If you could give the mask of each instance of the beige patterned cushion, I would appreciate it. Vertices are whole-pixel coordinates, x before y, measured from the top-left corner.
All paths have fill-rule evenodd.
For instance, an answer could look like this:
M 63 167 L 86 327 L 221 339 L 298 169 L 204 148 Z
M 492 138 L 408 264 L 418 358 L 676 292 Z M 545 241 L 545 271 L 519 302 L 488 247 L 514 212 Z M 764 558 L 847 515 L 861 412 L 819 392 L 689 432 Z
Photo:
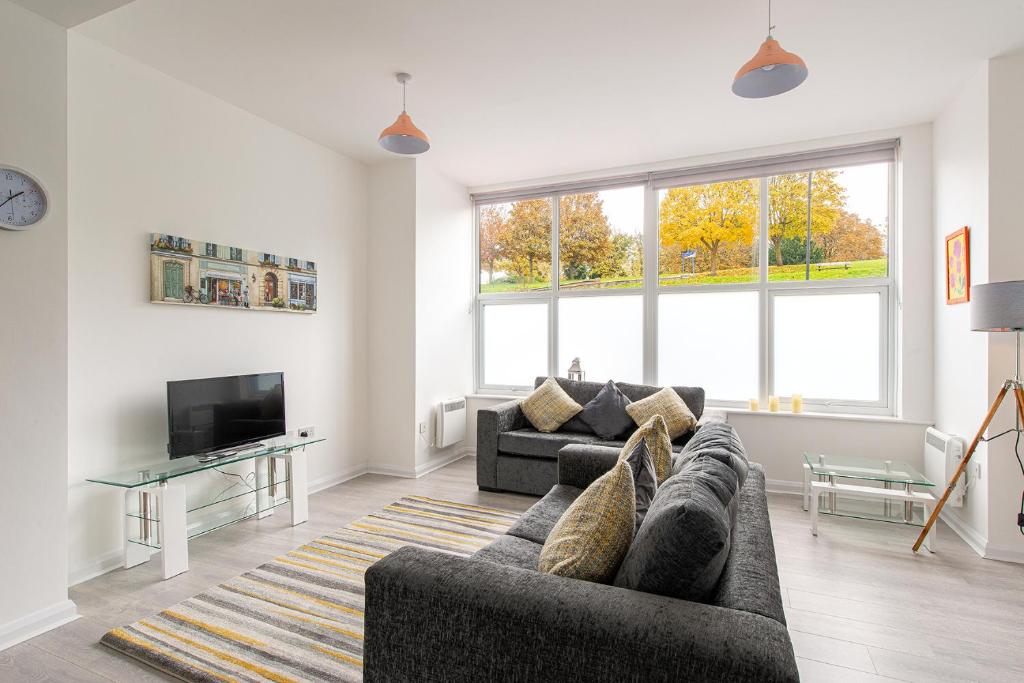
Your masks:
M 627 413 L 631 416 L 638 426 L 643 424 L 656 414 L 664 417 L 671 440 L 694 428 L 697 421 L 690 409 L 673 388 L 666 387 L 646 398 L 633 402 L 626 407 Z
M 632 471 L 628 462 L 620 461 L 610 470 L 592 483 L 569 507 L 551 530 L 540 554 L 539 567 L 541 572 L 589 581 L 608 583 L 613 579 L 634 537 L 636 504 Z
M 568 395 L 558 384 L 554 378 L 549 377 L 528 397 L 520 402 L 520 407 L 530 423 L 540 432 L 554 432 L 562 425 L 582 410 L 581 406 Z
M 620 452 L 619 461 L 624 461 L 632 452 L 641 439 L 645 441 L 649 452 L 654 463 L 657 480 L 659 486 L 672 474 L 672 446 L 665 420 L 661 415 L 654 415 L 636 430 L 627 441 Z

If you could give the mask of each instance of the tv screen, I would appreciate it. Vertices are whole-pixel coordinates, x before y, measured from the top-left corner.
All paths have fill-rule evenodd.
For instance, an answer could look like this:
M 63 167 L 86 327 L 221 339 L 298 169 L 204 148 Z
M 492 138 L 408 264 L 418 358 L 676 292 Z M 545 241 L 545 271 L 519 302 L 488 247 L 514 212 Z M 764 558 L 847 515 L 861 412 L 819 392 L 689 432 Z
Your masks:
M 285 406 L 283 372 L 167 382 L 169 439 L 168 450 L 171 458 L 203 454 L 253 443 L 263 439 L 285 434 Z

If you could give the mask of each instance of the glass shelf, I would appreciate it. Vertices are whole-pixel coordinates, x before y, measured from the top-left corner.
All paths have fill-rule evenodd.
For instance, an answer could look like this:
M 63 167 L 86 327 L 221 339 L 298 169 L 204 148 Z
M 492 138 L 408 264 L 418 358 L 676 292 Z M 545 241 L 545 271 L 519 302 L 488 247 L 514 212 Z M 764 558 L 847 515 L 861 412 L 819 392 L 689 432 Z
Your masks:
M 836 512 L 829 511 L 827 495 L 820 496 L 818 514 L 886 522 L 897 524 L 915 526 L 924 526 L 925 520 L 925 506 L 916 503 L 912 505 L 910 522 L 904 518 L 904 503 L 899 501 L 870 500 L 845 497 L 839 492 L 836 499 Z
M 225 456 L 209 461 L 201 460 L 196 456 L 188 456 L 167 461 L 158 462 L 100 476 L 86 478 L 90 482 L 126 488 L 145 487 L 172 479 L 238 462 L 285 453 L 293 450 L 324 441 L 324 438 L 304 438 L 299 436 L 297 432 L 290 432 L 283 436 L 264 440 L 259 447 Z
M 197 537 L 257 516 L 281 506 L 289 504 L 291 500 L 284 496 L 271 499 L 273 502 L 265 505 L 258 509 L 240 516 L 227 518 L 223 517 L 210 517 L 187 527 L 187 538 L 190 540 Z M 147 547 L 157 550 L 161 549 L 158 530 L 159 520 L 149 519 L 153 524 L 150 536 L 147 538 L 135 531 L 127 539 L 130 543 Z M 134 519 L 145 520 L 135 515 L 127 515 Z M 225 502 L 231 499 L 224 499 L 210 505 Z
M 915 486 L 932 487 L 936 485 L 907 463 L 900 461 L 885 461 L 871 458 L 847 456 L 824 455 L 805 453 L 804 458 L 812 473 L 820 478 L 834 477 L 885 482 L 896 484 L 910 484 Z

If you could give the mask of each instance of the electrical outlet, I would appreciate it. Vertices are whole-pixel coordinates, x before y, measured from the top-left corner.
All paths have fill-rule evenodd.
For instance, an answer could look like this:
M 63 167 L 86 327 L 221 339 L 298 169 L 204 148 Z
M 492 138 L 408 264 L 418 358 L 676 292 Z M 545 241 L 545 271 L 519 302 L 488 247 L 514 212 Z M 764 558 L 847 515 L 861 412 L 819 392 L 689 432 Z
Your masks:
M 971 478 L 975 481 L 980 481 L 981 477 L 981 462 L 972 462 L 970 470 Z
M 315 435 L 315 426 L 308 426 L 306 427 L 299 428 L 298 433 L 301 438 L 313 438 Z
M 425 422 L 420 422 L 418 425 L 418 433 L 422 435 L 426 435 L 427 433 L 427 423 Z

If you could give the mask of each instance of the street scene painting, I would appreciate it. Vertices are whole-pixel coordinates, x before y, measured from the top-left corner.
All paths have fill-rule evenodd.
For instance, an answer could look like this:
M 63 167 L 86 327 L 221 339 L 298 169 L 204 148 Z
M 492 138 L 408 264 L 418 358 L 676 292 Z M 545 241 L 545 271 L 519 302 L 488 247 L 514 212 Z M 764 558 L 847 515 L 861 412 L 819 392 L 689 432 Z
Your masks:
M 312 261 L 165 234 L 152 233 L 150 241 L 151 277 L 151 302 L 289 312 L 312 313 L 317 310 L 317 276 L 316 263 Z

